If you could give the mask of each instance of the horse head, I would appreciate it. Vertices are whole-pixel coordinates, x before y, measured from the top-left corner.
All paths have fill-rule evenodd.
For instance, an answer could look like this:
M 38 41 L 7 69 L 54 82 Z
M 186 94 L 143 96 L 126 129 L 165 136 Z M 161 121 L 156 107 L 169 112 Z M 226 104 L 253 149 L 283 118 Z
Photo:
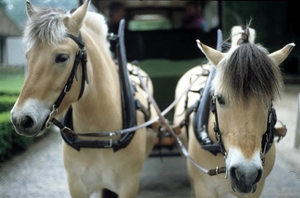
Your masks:
M 53 104 L 57 101 L 62 92 L 68 92 L 59 106 L 58 114 L 65 111 L 71 104 L 77 100 L 82 86 L 81 77 L 83 72 L 80 68 L 81 62 L 75 67 L 75 62 L 80 48 L 84 48 L 80 40 L 76 40 L 79 36 L 79 31 L 82 26 L 88 7 L 90 1 L 87 0 L 84 4 L 72 13 L 63 11 L 59 9 L 49 8 L 44 8 L 32 5 L 28 0 L 26 3 L 26 7 L 28 18 L 24 33 L 23 39 L 27 47 L 26 55 L 28 66 L 28 74 L 25 80 L 23 88 L 16 103 L 11 112 L 11 119 L 18 134 L 28 136 L 34 136 L 44 130 L 46 121 L 52 109 Z M 76 80 L 73 79 L 74 75 Z
M 260 45 L 254 43 L 254 37 L 255 31 L 247 27 L 243 29 L 239 27 L 232 28 L 232 47 L 228 52 L 222 53 L 207 46 L 197 40 L 198 46 L 205 55 L 208 60 L 216 67 L 216 73 L 212 83 L 211 91 L 215 101 L 217 114 L 215 114 L 215 128 L 219 133 L 222 146 L 223 144 L 227 173 L 230 179 L 233 190 L 237 192 L 250 194 L 255 192 L 257 184 L 263 176 L 263 168 L 264 142 L 263 137 L 267 130 L 272 108 L 272 102 L 279 96 L 282 84 L 282 80 L 279 65 L 284 60 L 295 45 L 291 43 L 279 50 L 270 54 Z

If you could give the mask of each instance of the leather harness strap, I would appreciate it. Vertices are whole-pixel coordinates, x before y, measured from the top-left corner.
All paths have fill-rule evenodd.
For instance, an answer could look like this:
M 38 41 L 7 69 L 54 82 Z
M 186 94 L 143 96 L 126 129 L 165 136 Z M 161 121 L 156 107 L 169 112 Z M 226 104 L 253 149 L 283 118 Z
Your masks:
M 59 107 L 61 103 L 67 92 L 71 89 L 74 78 L 75 76 L 76 80 L 78 80 L 77 75 L 77 69 L 80 62 L 82 65 L 82 73 L 81 89 L 78 97 L 78 101 L 80 99 L 84 91 L 85 86 L 85 82 L 89 83 L 86 69 L 87 57 L 86 52 L 84 48 L 84 44 L 81 37 L 81 33 L 80 32 L 78 37 L 79 38 L 77 38 L 70 34 L 67 34 L 67 37 L 71 38 L 73 40 L 78 44 L 79 48 L 78 50 L 75 58 L 73 67 L 66 83 L 65 86 L 62 91 L 58 98 L 54 104 L 54 107 L 57 108 Z
M 118 41 L 116 50 L 118 59 L 120 84 L 121 97 L 122 107 L 122 115 L 123 125 L 122 127 L 123 129 L 135 126 L 136 124 L 136 106 L 134 97 L 135 91 L 133 87 L 133 85 L 130 79 L 129 78 L 129 73 L 127 67 L 127 60 L 126 56 L 124 35 L 125 29 L 125 21 L 126 20 L 122 19 L 119 24 L 118 34 L 117 41 Z M 122 134 L 117 144 L 113 146 L 114 151 L 124 148 L 130 143 L 135 133 L 136 132 Z

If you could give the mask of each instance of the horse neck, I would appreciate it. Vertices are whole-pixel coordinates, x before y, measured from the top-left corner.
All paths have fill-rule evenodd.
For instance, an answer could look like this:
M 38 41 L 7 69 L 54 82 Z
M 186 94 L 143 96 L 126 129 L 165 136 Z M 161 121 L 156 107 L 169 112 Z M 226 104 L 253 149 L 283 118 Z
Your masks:
M 89 36 L 86 32 L 82 31 L 84 39 L 86 51 L 88 56 L 87 68 L 88 72 L 89 84 L 86 84 L 82 98 L 80 100 L 73 104 L 73 110 L 74 128 L 76 128 L 76 122 L 78 130 L 100 130 L 111 130 L 116 127 L 118 129 L 122 126 L 120 86 L 118 72 L 115 64 L 109 53 L 109 51 L 104 44 L 99 41 L 93 39 L 95 36 Z M 85 128 L 80 129 L 83 124 Z

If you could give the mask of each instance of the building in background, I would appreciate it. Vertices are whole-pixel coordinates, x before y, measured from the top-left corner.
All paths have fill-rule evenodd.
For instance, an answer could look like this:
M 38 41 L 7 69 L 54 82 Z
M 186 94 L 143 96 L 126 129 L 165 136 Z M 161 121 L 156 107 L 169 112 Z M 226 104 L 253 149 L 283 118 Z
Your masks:
M 25 46 L 22 41 L 22 35 L 27 18 L 26 9 L 26 0 L 0 0 L 0 63 L 0 67 L 24 67 L 27 63 L 25 55 Z M 35 5 L 47 7 L 54 7 L 59 8 L 66 11 L 79 7 L 79 1 L 71 0 L 73 1 L 65 0 L 30 0 L 31 3 Z M 90 11 L 97 11 L 97 9 L 92 5 L 90 5 Z
M 0 49 L 0 65 L 5 66 L 9 64 L 9 60 L 8 55 L 10 54 L 8 51 L 9 42 L 6 41 L 10 38 L 14 39 L 19 37 L 22 35 L 22 31 L 21 30 L 7 15 L 4 9 L 4 5 L 2 4 L 0 4 Z

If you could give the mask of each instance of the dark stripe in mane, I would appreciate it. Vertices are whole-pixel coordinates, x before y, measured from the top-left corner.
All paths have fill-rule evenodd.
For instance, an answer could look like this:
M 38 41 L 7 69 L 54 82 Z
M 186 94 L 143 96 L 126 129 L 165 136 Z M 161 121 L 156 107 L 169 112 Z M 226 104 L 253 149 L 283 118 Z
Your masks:
M 243 26 L 241 26 L 244 31 L 245 32 L 241 33 L 241 38 L 238 40 L 237 45 L 239 45 L 243 43 L 249 43 L 249 34 L 250 36 L 249 28 L 245 26 L 241 25 Z
M 258 99 L 262 99 L 266 101 L 271 100 L 278 96 L 281 88 L 282 83 L 282 79 L 280 69 L 268 58 L 267 53 L 262 47 L 254 44 L 248 43 L 244 43 L 239 46 L 232 54 L 225 63 L 224 68 L 224 86 L 231 89 L 232 92 L 237 99 L 244 101 L 251 97 L 255 97 Z

